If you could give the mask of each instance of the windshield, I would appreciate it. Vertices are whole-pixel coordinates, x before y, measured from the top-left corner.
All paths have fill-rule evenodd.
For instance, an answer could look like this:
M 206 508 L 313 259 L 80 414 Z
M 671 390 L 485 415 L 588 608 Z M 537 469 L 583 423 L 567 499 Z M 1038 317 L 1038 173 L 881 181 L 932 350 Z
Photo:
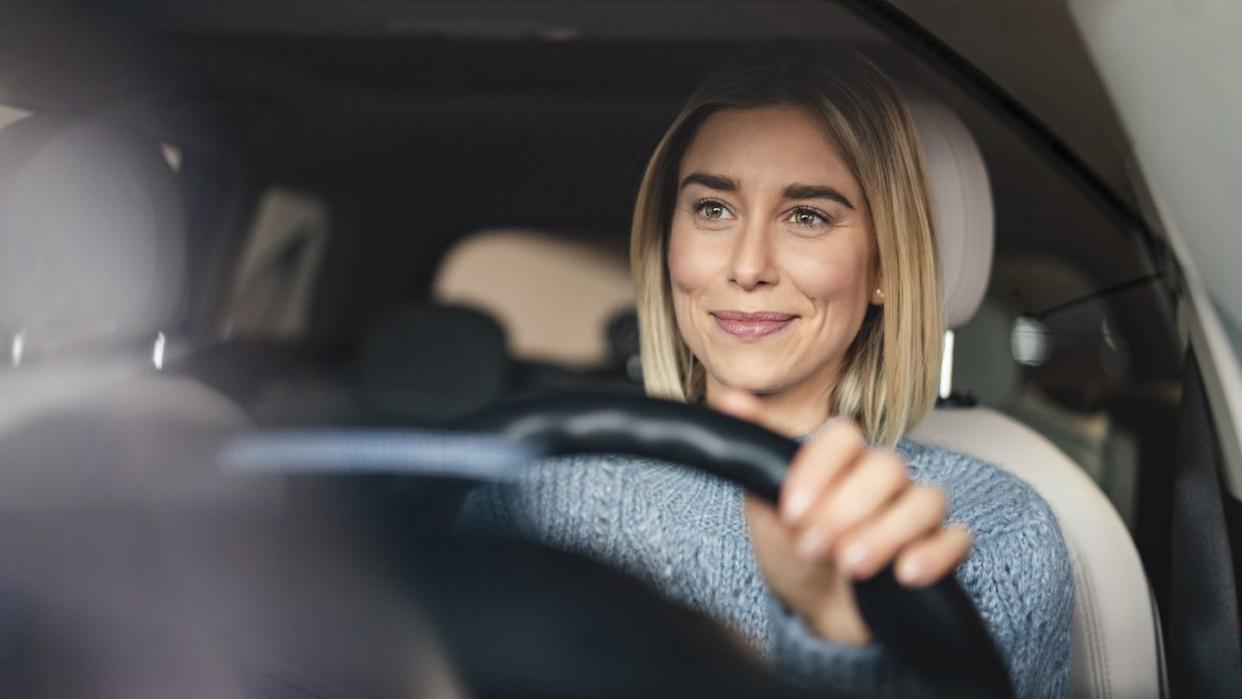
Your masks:
M 474 516 L 522 527 L 474 481 L 513 481 L 516 468 L 555 454 L 570 437 L 536 430 L 537 444 L 454 440 L 498 430 L 497 406 L 587 395 L 625 403 L 650 395 L 708 406 L 710 345 L 658 344 L 694 335 L 754 343 L 812 323 L 848 280 L 860 327 L 880 337 L 885 302 L 914 297 L 948 326 L 906 336 L 885 354 L 940 380 L 917 399 L 935 417 L 997 416 L 1068 465 L 1152 571 L 1168 569 L 1167 466 L 1174 445 L 1183 349 L 1174 321 L 1173 281 L 1159 228 L 1146 225 L 1147 183 L 1164 223 L 1176 222 L 1238 344 L 1242 307 L 1234 303 L 1225 183 L 1238 181 L 1236 147 L 1207 147 L 1226 119 L 1156 134 L 1178 109 L 1155 98 L 1171 72 L 1141 76 L 1108 58 L 1111 17 L 1079 4 L 1032 11 L 1021 38 L 991 9 L 973 16 L 896 1 L 910 16 L 857 3 L 358 3 L 275 2 L 252 8 L 187 2 L 60 2 L 0 28 L 0 303 L 0 453 L 19 455 L 3 473 L 0 517 L 14 519 L 0 552 L 31 565 L 9 567 L 30 616 L 62 629 L 76 617 L 56 610 L 62 596 L 87 618 L 80 655 L 70 633 L 40 639 L 33 656 L 72 655 L 84 685 L 48 683 L 37 662 L 5 688 L 123 686 L 130 671 L 159 687 L 185 667 L 192 684 L 238 690 L 216 662 L 253 661 L 255 686 L 296 673 L 377 680 L 377 692 L 408 685 L 404 673 L 367 675 L 368 648 L 383 646 L 376 668 L 415 647 L 426 695 L 480 690 L 460 678 L 504 670 L 558 678 L 554 653 L 578 654 L 570 680 L 700 682 L 721 666 L 713 682 L 771 690 L 758 657 L 772 628 L 806 634 L 805 619 L 766 605 L 744 521 L 680 516 L 710 502 L 742 518 L 740 488 L 776 490 L 736 469 L 667 478 L 607 481 L 581 498 L 532 497 L 548 512 L 586 522 L 553 534 L 571 558 L 514 544 L 436 546 Z M 866 199 L 874 178 L 786 103 L 719 110 L 713 148 L 693 148 L 698 131 L 660 145 L 696 87 L 734 59 L 792 47 L 851 57 L 888 81 L 918 194 Z M 570 401 L 554 417 L 599 440 L 579 449 L 607 461 L 619 443 L 647 459 L 694 455 L 713 445 L 722 464 L 754 456 L 753 444 L 712 441 L 690 423 L 670 434 L 658 422 L 615 428 L 613 413 Z M 753 288 L 796 282 L 797 293 L 737 303 L 738 272 L 718 287 L 712 261 L 750 259 L 721 251 L 733 223 L 761 209 L 777 231 L 787 275 L 754 273 Z M 886 286 L 876 241 L 829 260 L 825 249 L 906 215 L 927 235 L 919 286 Z M 892 447 L 913 475 L 955 463 L 914 419 L 857 439 L 867 449 Z M 828 381 L 823 410 L 774 431 L 812 441 L 841 404 L 863 425 L 880 402 L 860 383 L 852 404 Z M 641 550 L 643 587 L 571 559 L 614 537 Z M 524 649 L 472 666 L 446 649 L 483 628 Z M 1033 515 L 1029 529 L 1055 536 L 1056 520 L 1017 476 L 996 476 Z M 697 543 L 719 541 L 751 586 L 722 587 Z M 696 168 L 663 181 L 652 167 L 663 146 Z M 651 672 L 652 653 L 693 646 L 684 666 Z M 642 238 L 644 205 L 668 220 L 667 240 Z M 1064 611 L 1067 649 L 1070 601 L 1050 591 L 1042 612 Z M 1210 93 L 1228 103 L 1227 75 L 1209 67 Z M 719 156 L 744 144 L 787 158 Z M 578 628 L 556 602 L 600 616 Z M 706 309 L 702 327 L 676 321 L 683 308 Z M 939 434 L 987 437 L 987 422 Z M 483 586 L 511 581 L 517 605 Z M 601 611 L 593 584 L 622 600 Z M 1164 571 L 1152 578 L 1158 601 L 1169 594 Z M 1193 81 L 1182 81 L 1183 103 L 1201 98 Z M 1004 654 L 1035 636 L 1004 636 Z M 643 528 L 606 525 L 629 512 Z M 496 595 L 486 619 L 471 600 Z M 608 624 L 623 631 L 575 643 Z M 1023 60 L 1046 42 L 1049 61 Z M 751 370 L 785 366 L 775 353 Z M 431 587 L 422 575 L 457 570 Z M 220 637 L 235 655 L 214 656 Z M 839 357 L 863 356 L 846 342 Z

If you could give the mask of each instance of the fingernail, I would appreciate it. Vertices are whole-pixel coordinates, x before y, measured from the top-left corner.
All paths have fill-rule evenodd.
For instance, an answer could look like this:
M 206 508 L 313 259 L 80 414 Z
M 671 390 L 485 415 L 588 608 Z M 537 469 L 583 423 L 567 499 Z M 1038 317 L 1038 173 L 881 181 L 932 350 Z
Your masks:
M 855 573 L 869 557 L 870 551 L 869 547 L 863 542 L 857 542 L 847 547 L 842 553 L 839 560 L 839 564 L 846 572 Z
M 924 573 L 925 567 L 919 559 L 907 559 L 899 562 L 895 570 L 895 574 L 899 582 L 905 585 L 914 585 L 920 583 Z
M 782 513 L 784 521 L 788 525 L 796 524 L 807 512 L 810 508 L 813 502 L 813 495 L 808 489 L 799 489 L 793 491 L 786 500 Z
M 807 561 L 818 559 L 831 548 L 832 541 L 829 533 L 820 528 L 813 528 L 805 532 L 799 539 L 796 549 L 798 555 Z

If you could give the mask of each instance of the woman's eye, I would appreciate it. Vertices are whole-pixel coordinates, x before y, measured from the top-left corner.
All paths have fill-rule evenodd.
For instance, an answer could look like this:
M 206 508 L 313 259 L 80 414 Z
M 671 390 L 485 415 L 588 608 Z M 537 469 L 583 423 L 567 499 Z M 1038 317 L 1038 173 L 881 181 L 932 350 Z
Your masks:
M 694 208 L 698 214 L 709 220 L 715 221 L 724 219 L 729 217 L 729 211 L 722 203 L 708 200 L 696 203 Z
M 794 210 L 790 215 L 789 222 L 801 227 L 811 228 L 830 223 L 829 218 L 824 214 L 813 209 L 805 208 L 800 208 Z

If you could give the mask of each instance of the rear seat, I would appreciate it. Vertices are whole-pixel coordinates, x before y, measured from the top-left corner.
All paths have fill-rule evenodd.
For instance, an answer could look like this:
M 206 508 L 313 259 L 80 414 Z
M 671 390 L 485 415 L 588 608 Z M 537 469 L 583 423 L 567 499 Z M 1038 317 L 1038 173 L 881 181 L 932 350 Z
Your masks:
M 370 327 L 359 348 L 352 351 L 318 351 L 285 342 L 227 342 L 197 350 L 178 365 L 176 370 L 214 387 L 244 407 L 254 421 L 262 425 L 441 424 L 462 417 L 501 398 L 575 391 L 642 393 L 641 381 L 626 373 L 627 364 L 635 372 L 636 341 L 631 312 L 621 313 L 609 328 L 610 362 L 595 371 L 567 368 L 554 363 L 517 360 L 509 356 L 505 332 L 494 318 L 482 311 L 462 306 L 409 302 L 380 317 Z M 451 374 L 442 373 L 445 366 L 454 367 Z
M 212 386 L 241 406 L 256 423 L 263 425 L 341 424 L 354 422 L 360 413 L 358 390 L 352 352 L 338 348 L 316 348 L 287 341 L 242 341 L 230 340 L 197 348 L 172 366 L 173 371 Z
M 481 311 L 459 306 L 413 303 L 401 307 L 380 318 L 367 333 L 359 359 L 360 390 L 364 406 L 376 419 L 431 424 L 447 422 L 469 415 L 507 394 L 512 386 L 513 367 L 507 350 L 505 332 L 496 320 Z

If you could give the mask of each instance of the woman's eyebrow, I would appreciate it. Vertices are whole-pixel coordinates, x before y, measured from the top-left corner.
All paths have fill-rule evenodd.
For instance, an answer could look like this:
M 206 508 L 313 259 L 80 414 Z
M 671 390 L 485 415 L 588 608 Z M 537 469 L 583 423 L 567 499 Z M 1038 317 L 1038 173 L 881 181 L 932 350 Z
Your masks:
M 797 200 L 823 198 L 833 200 L 851 209 L 854 208 L 849 199 L 838 190 L 832 187 L 820 185 L 791 184 L 784 189 L 784 198 Z
M 691 184 L 696 183 L 715 190 L 731 192 L 737 192 L 739 188 L 738 182 L 731 178 L 720 175 L 716 175 L 700 172 L 695 172 L 686 176 L 681 182 L 680 187 L 682 189 Z

